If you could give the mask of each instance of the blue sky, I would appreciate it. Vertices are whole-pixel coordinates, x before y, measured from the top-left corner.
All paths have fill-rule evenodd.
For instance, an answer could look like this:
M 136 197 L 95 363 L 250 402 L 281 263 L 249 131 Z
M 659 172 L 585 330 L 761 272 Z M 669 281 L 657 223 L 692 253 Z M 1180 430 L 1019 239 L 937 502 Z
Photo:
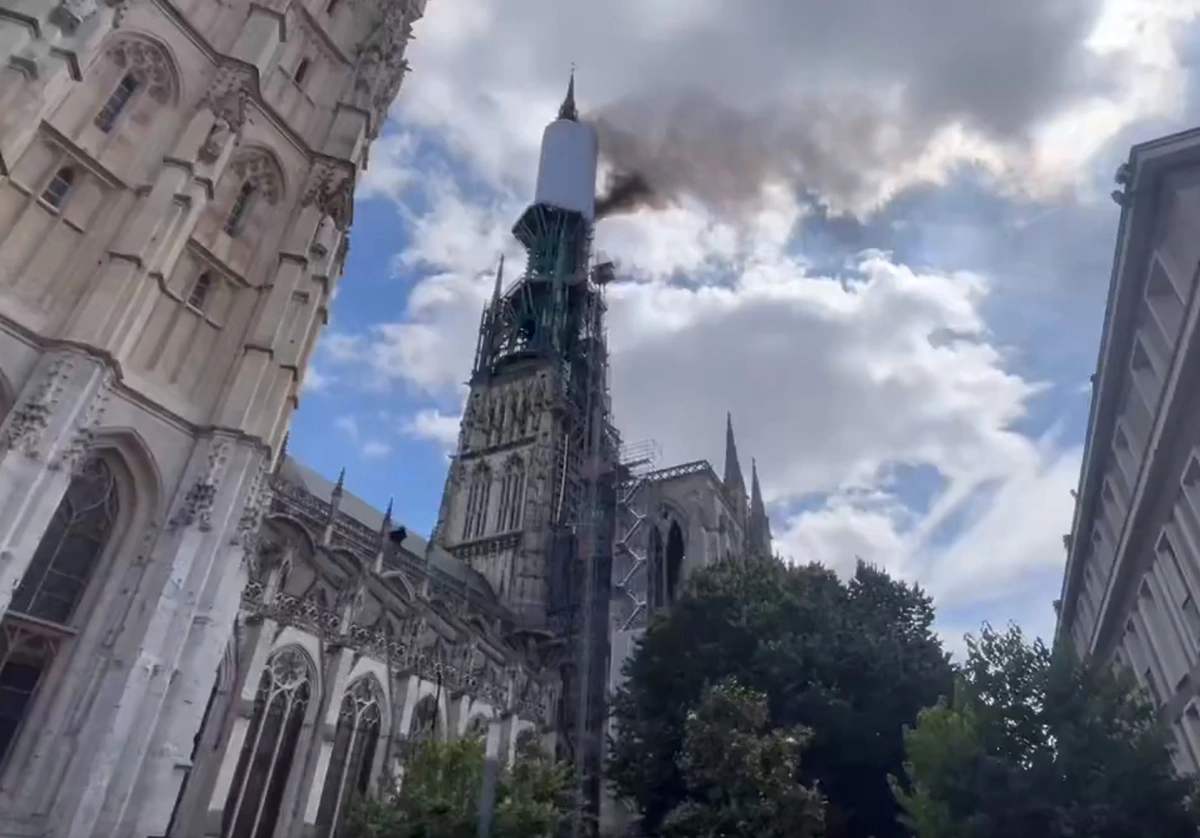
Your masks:
M 944 25 L 933 42 L 920 20 L 895 19 L 886 0 L 854 0 L 835 9 L 814 0 L 584 3 L 580 0 L 431 0 L 408 56 L 413 66 L 359 190 L 349 262 L 292 428 L 290 452 L 332 478 L 344 466 L 348 489 L 381 507 L 394 497 L 398 519 L 425 533 L 434 522 L 483 300 L 500 253 L 521 263 L 508 229 L 530 195 L 540 131 L 555 113 L 570 63 L 577 62 L 580 105 L 587 117 L 604 119 L 608 157 L 656 171 L 663 206 L 602 222 L 596 243 L 622 266 L 609 300 L 615 413 L 627 440 L 656 439 L 666 463 L 704 457 L 720 463 L 725 410 L 733 410 L 743 459 L 757 456 L 780 550 L 845 569 L 859 555 L 926 586 L 937 597 L 942 628 L 951 639 L 987 620 L 1018 620 L 1037 633 L 1050 630 L 1072 504 L 1118 209 L 1106 196 L 1130 143 L 1187 125 L 1196 114 L 1189 62 L 1196 0 L 1016 0 L 1003 6 L 978 0 L 920 0 Z

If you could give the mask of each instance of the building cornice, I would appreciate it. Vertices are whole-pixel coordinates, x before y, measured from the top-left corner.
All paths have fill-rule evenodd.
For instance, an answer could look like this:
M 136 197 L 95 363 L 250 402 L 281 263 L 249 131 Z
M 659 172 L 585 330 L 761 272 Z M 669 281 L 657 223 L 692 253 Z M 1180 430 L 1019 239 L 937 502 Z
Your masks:
M 1060 598 L 1062 604 L 1055 635 L 1059 637 L 1072 623 L 1085 560 L 1092 544 L 1091 532 L 1117 420 L 1122 386 L 1129 374 L 1127 361 L 1136 333 L 1136 318 L 1121 315 L 1135 309 L 1145 286 L 1154 245 L 1153 234 L 1162 209 L 1163 178 L 1172 171 L 1200 164 L 1200 128 L 1134 146 L 1125 167 L 1125 193 L 1113 193 L 1122 199 L 1112 271 L 1101 337 L 1082 461 L 1080 483 Z M 1153 465 L 1168 412 L 1162 406 L 1170 406 L 1182 363 L 1175 361 L 1161 396 L 1143 461 L 1131 492 L 1129 510 L 1114 548 L 1116 560 L 1120 560 L 1134 530 L 1144 520 L 1143 503 L 1148 473 Z M 1191 345 L 1194 290 L 1185 303 L 1189 314 L 1179 346 Z M 1116 567 L 1105 593 L 1100 614 L 1108 606 L 1120 567 Z M 1097 625 L 1090 642 L 1093 649 L 1101 642 L 1104 626 Z M 1176 351 L 1176 359 L 1187 352 Z

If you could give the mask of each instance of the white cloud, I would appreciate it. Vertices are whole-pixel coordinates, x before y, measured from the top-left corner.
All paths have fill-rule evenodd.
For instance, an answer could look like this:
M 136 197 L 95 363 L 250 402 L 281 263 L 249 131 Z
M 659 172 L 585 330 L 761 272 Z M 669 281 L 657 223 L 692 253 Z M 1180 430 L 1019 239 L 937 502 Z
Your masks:
M 360 449 L 360 454 L 367 459 L 378 459 L 388 456 L 393 450 L 391 445 L 383 441 L 375 439 L 369 439 L 364 441 Z
M 450 451 L 457 443 L 461 414 L 447 414 L 437 409 L 421 409 L 404 423 L 404 432 L 413 438 L 431 441 Z
M 913 183 L 944 184 L 964 160 L 986 169 L 997 192 L 1047 199 L 1066 187 L 1090 188 L 1096 151 L 1141 118 L 1180 116 L 1184 96 L 1177 44 L 1181 27 L 1196 16 L 1198 0 L 1015 0 L 920 0 L 917 10 L 878 0 L 731 3 L 727 0 L 591 3 L 556 0 L 442 0 L 430 5 L 410 54 L 415 70 L 396 107 L 401 132 L 375 146 L 366 191 L 398 200 L 412 244 L 396 258 L 395 270 L 418 278 L 402 317 L 322 341 L 322 366 L 376 387 L 398 385 L 437 404 L 403 420 L 401 433 L 451 447 L 480 316 L 500 253 L 521 265 L 509 229 L 529 196 L 541 130 L 557 106 L 568 62 L 579 61 L 581 105 L 607 114 L 638 99 L 670 104 L 687 82 L 724 108 L 678 142 L 694 159 L 672 162 L 680 179 L 708 163 L 712 178 L 666 209 L 606 220 L 597 229 L 597 247 L 620 262 L 622 279 L 609 290 L 614 407 L 626 440 L 657 438 L 669 462 L 704 457 L 720 462 L 724 411 L 733 410 L 743 457 L 755 456 L 773 509 L 809 508 L 774 522 L 781 550 L 843 567 L 857 555 L 926 585 L 946 607 L 987 609 L 1016 593 L 1032 604 L 1019 615 L 1044 630 L 1049 573 L 1060 563 L 1080 458 L 1077 439 L 1033 438 L 1020 430 L 1031 401 L 1071 388 L 1083 370 L 1048 395 L 1045 383 L 1018 375 L 984 315 L 989 301 L 1004 294 L 984 265 L 973 273 L 903 264 L 886 252 L 851 254 L 849 269 L 834 276 L 791 249 L 796 229 L 811 221 L 796 184 L 827 201 L 868 209 Z M 747 185 L 728 174 L 754 158 L 754 205 L 731 216 L 715 192 Z M 898 465 L 921 467 L 940 477 L 930 497 L 917 504 L 891 476 Z M 413 170 L 411 129 L 441 145 L 454 165 Z M 780 131 L 770 139 L 742 129 L 736 107 Z M 666 109 L 650 110 L 649 128 L 665 129 Z M 757 156 L 729 146 L 730 136 L 748 142 Z M 798 149 L 782 156 L 767 140 Z M 1007 257 L 997 229 L 994 250 Z
M 310 364 L 304 372 L 301 389 L 301 393 L 310 393 L 315 394 L 325 391 L 332 382 L 333 378 L 322 373 L 314 364 Z

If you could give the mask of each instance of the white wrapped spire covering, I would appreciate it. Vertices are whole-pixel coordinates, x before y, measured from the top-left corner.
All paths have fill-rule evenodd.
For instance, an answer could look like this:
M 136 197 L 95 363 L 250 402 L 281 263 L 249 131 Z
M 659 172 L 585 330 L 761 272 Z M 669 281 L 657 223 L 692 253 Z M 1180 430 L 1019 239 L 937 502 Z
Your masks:
M 597 135 L 592 125 L 575 120 L 565 106 L 570 103 L 570 112 L 574 111 L 573 97 L 570 92 L 559 118 L 546 127 L 543 136 L 534 203 L 542 204 L 578 212 L 589 221 L 594 221 L 598 149 Z

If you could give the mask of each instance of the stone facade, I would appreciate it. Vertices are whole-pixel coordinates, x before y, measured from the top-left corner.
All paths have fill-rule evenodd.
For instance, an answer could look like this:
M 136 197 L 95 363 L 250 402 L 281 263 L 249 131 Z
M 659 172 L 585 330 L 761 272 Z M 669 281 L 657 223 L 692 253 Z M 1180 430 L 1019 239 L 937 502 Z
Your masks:
M 1093 399 L 1072 532 L 1064 538 L 1068 557 L 1061 598 L 1057 603 L 1059 637 L 1070 641 L 1081 654 L 1128 668 L 1161 708 L 1175 735 L 1177 768 L 1190 772 L 1200 770 L 1200 532 L 1200 415 L 1196 411 L 1200 370 L 1200 343 L 1196 335 L 1200 295 L 1196 294 L 1200 247 L 1200 131 L 1191 131 L 1136 146 L 1118 173 L 1114 199 L 1121 207 L 1117 247 L 1097 370 L 1092 379 Z
M 373 783 L 430 684 L 442 684 L 446 722 L 468 721 L 477 701 L 498 709 L 490 727 L 513 729 L 510 712 L 545 697 L 490 625 L 469 629 L 431 590 L 386 567 L 377 528 L 364 548 L 362 522 L 333 515 L 326 533 L 298 512 L 316 506 L 289 492 L 280 449 L 308 360 L 344 265 L 356 177 L 407 70 L 404 51 L 424 0 L 0 0 L 0 488 L 0 835 L 144 836 L 173 835 L 217 835 L 226 812 L 226 835 L 250 835 L 244 812 L 275 819 L 273 834 L 300 834 L 321 824 L 323 776 L 358 752 L 338 754 L 340 707 L 396 735 L 379 736 Z M 287 734 L 289 770 L 264 779 L 258 765 L 281 766 L 284 751 L 252 752 L 259 761 L 239 774 L 243 740 L 272 726 Z

